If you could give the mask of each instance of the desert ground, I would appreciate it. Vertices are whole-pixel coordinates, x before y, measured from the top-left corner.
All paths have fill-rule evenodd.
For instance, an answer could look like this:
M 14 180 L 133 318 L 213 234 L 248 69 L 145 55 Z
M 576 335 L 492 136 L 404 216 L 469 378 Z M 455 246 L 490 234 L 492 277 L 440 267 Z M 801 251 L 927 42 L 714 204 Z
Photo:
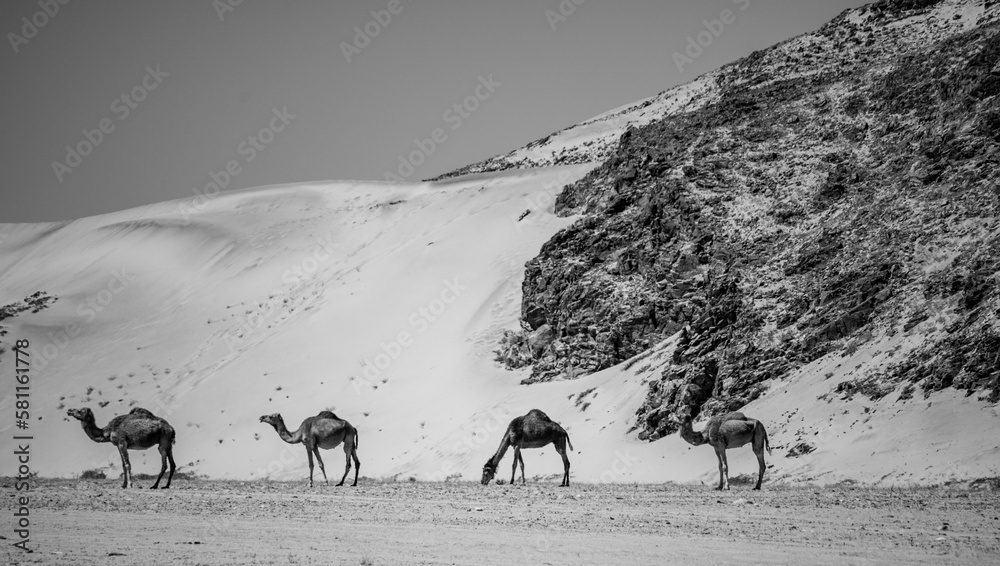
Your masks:
M 526 486 L 451 482 L 379 482 L 363 479 L 356 488 L 322 484 L 310 490 L 304 482 L 246 482 L 175 480 L 170 490 L 120 489 L 118 480 L 36 480 L 31 496 L 30 554 L 14 549 L 11 520 L 5 521 L 4 564 L 233 565 L 237 564 L 641 564 L 664 563 L 707 564 L 1000 564 L 1000 491 L 968 487 L 877 489 L 845 485 L 831 487 L 767 485 L 757 493 L 744 483 L 719 493 L 710 486 L 676 485 L 575 484 L 565 489 L 550 481 L 530 481 Z M 15 498 L 14 479 L 1 480 L 4 515 L 12 517 Z

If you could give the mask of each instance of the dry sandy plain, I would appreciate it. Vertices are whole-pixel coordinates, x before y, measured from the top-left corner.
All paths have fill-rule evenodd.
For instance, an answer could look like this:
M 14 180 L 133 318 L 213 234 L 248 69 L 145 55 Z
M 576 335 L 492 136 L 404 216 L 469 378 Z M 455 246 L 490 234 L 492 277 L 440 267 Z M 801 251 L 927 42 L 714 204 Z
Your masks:
M 170 490 L 120 489 L 116 480 L 36 480 L 31 496 L 30 554 L 12 548 L 15 492 L 13 479 L 0 479 L 3 496 L 5 564 L 136 565 L 437 564 L 1000 564 L 1000 491 L 963 487 L 890 490 L 844 486 L 827 487 L 767 485 L 758 493 L 736 484 L 730 492 L 715 492 L 710 486 L 664 485 L 576 485 L 560 489 L 555 483 L 529 482 L 527 486 L 489 485 L 467 482 L 429 483 L 381 483 L 363 480 L 356 488 L 276 482 L 176 481 Z

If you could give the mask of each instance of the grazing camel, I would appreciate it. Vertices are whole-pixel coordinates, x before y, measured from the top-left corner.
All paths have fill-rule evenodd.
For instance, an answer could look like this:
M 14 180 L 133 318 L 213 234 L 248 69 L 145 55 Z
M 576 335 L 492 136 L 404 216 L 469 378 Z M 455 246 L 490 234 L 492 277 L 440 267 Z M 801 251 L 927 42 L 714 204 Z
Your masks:
M 766 431 L 762 423 L 754 419 L 748 418 L 740 412 L 734 412 L 710 418 L 702 431 L 698 432 L 693 431 L 691 417 L 687 416 L 680 421 L 681 427 L 679 433 L 682 439 L 695 446 L 709 444 L 714 448 L 718 459 L 720 478 L 718 490 L 729 490 L 728 465 L 725 450 L 738 448 L 750 443 L 759 463 L 759 475 L 754 490 L 760 490 L 765 468 L 764 449 L 771 453 Z
M 509 447 L 514 446 L 514 457 L 511 484 L 515 481 L 518 462 L 520 462 L 522 479 L 522 485 L 526 484 L 523 458 L 520 451 L 525 448 L 540 448 L 552 443 L 562 458 L 565 473 L 560 487 L 568 487 L 570 464 L 566 452 L 566 446 L 573 450 L 568 433 L 559 424 L 554 422 L 542 411 L 533 409 L 525 415 L 514 418 L 509 425 L 496 452 L 486 463 L 483 468 L 481 484 L 487 485 L 493 478 L 500 462 Z
M 140 407 L 135 407 L 128 414 L 115 416 L 105 428 L 97 427 L 93 412 L 88 408 L 67 410 L 67 415 L 80 420 L 85 432 L 91 440 L 100 443 L 110 442 L 116 446 L 121 457 L 124 476 L 123 488 L 134 487 L 128 454 L 128 450 L 144 450 L 157 445 L 161 458 L 161 470 L 151 489 L 157 489 L 169 462 L 170 472 L 163 489 L 169 488 L 176 467 L 172 453 L 172 447 L 175 442 L 175 431 L 167 421 Z
M 331 411 L 322 411 L 314 417 L 306 418 L 294 433 L 289 432 L 280 414 L 262 415 L 259 421 L 271 425 L 285 442 L 291 444 L 302 443 L 306 446 L 309 466 L 309 486 L 313 488 L 314 453 L 324 477 L 324 481 L 328 484 L 323 461 L 320 456 L 319 449 L 332 449 L 343 443 L 346 457 L 346 466 L 343 477 L 337 486 L 342 486 L 350 470 L 352 457 L 355 464 L 355 474 L 352 486 L 356 486 L 360 464 L 357 454 L 358 436 L 357 430 L 348 421 L 340 419 Z

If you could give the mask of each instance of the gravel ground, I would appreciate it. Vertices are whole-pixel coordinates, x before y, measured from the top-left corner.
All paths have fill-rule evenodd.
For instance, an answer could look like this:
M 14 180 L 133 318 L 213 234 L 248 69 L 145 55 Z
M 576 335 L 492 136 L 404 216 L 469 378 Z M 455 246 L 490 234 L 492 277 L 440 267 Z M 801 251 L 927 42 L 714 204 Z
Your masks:
M 170 491 L 120 490 L 117 480 L 36 480 L 30 495 L 30 554 L 13 548 L 15 496 L 13 479 L 0 480 L 6 522 L 4 564 L 177 564 L 181 565 L 268 564 L 639 564 L 682 561 L 686 563 L 823 564 L 976 564 L 1000 564 L 1000 492 L 959 488 L 887 489 L 767 485 L 758 493 L 741 484 L 725 494 L 700 485 L 575 485 L 562 489 L 551 483 L 482 486 L 477 483 L 382 483 L 364 480 L 356 488 L 321 485 L 311 490 L 303 483 L 202 481 L 175 481 Z

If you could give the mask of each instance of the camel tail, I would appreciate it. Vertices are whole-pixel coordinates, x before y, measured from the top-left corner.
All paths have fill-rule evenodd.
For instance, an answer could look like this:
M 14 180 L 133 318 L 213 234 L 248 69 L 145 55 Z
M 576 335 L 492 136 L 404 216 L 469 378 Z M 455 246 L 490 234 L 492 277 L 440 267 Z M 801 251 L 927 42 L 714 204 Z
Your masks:
M 354 434 L 354 440 L 355 444 L 354 445 L 355 450 L 358 448 L 359 444 L 359 435 L 357 431 L 357 429 L 355 429 Z
M 764 440 L 764 444 L 766 448 L 769 455 L 771 455 L 772 451 L 767 434 L 766 428 L 761 423 L 760 425 L 763 432 Z
M 567 432 L 566 435 L 566 440 L 569 447 L 571 451 L 574 451 L 575 450 L 570 440 L 569 434 Z

